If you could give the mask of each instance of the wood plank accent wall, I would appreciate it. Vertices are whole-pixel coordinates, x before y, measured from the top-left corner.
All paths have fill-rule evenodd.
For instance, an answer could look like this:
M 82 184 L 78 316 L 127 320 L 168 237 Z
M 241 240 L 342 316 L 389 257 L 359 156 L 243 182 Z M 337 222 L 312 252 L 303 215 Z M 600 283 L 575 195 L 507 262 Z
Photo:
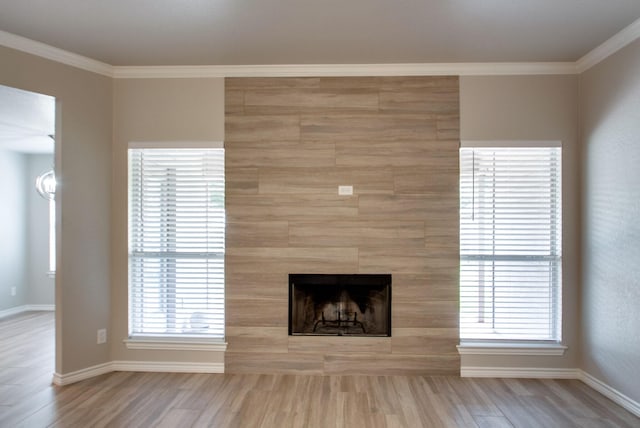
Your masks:
M 459 265 L 458 194 L 459 84 L 457 76 L 342 78 L 225 78 L 225 132 L 227 195 L 226 312 L 228 349 L 225 359 L 227 373 L 384 374 L 458 374 L 458 273 Z M 288 337 L 288 273 L 392 273 L 392 338 L 332 337 Z M 354 196 L 338 196 L 338 185 L 353 185 Z

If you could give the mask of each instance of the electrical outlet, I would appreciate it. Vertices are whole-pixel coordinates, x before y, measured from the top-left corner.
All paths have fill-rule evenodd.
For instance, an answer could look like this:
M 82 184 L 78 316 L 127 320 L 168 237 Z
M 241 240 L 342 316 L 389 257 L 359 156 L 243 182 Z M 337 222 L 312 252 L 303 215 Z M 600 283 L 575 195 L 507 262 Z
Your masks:
M 107 330 L 105 329 L 100 329 L 98 330 L 97 331 L 97 344 L 103 344 L 107 342 Z
M 11 296 L 16 296 L 16 292 L 17 293 L 16 287 L 11 287 Z

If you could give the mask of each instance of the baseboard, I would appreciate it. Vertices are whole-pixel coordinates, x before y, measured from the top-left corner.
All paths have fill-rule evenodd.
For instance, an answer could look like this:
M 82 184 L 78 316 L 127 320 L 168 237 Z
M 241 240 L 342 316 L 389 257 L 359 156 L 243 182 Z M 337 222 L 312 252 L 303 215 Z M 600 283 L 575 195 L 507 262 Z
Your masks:
M 184 373 L 224 373 L 224 363 L 200 363 L 178 362 L 133 361 L 112 361 L 69 373 L 65 374 L 54 373 L 52 384 L 63 386 L 115 371 L 134 372 L 161 372 Z
M 640 403 L 628 397 L 619 391 L 596 378 L 585 371 L 579 370 L 580 374 L 580 378 L 579 379 L 590 387 L 608 398 L 635 415 L 636 416 L 640 417 Z
M 23 305 L 22 306 L 18 306 L 0 311 L 0 319 L 14 315 L 19 314 L 26 311 L 26 307 L 27 306 Z
M 63 386 L 108 373 L 113 371 L 111 362 L 108 362 L 65 374 L 54 373 L 52 381 L 54 385 Z
M 578 379 L 640 418 L 640 404 L 627 396 L 589 374 L 579 369 L 527 368 L 475 367 L 462 367 L 460 377 L 511 378 Z M 53 384 L 60 386 L 67 385 L 114 371 L 149 372 L 200 373 L 224 373 L 224 363 L 159 362 L 151 361 L 115 361 L 101 364 L 66 374 L 55 373 L 53 377 Z
M 576 379 L 581 381 L 596 391 L 600 393 L 636 416 L 640 417 L 640 403 L 628 397 L 619 391 L 603 382 L 586 372 L 580 369 L 529 368 L 480 367 L 461 367 L 461 377 L 507 378 L 529 378 L 552 379 Z
M 196 373 L 224 373 L 224 363 L 202 363 L 180 362 L 166 362 L 144 361 L 112 361 L 112 371 L 152 372 Z
M 580 379 L 580 369 L 574 369 L 540 368 L 523 368 L 519 367 L 515 368 L 495 367 L 461 367 L 461 377 L 482 377 L 505 378 L 535 378 L 558 379 Z
M 24 312 L 33 311 L 55 311 L 55 305 L 22 305 L 0 311 L 0 319 L 3 318 L 19 314 Z
M 55 311 L 55 305 L 51 304 L 39 304 L 35 305 L 27 304 L 29 305 L 25 305 L 25 311 Z

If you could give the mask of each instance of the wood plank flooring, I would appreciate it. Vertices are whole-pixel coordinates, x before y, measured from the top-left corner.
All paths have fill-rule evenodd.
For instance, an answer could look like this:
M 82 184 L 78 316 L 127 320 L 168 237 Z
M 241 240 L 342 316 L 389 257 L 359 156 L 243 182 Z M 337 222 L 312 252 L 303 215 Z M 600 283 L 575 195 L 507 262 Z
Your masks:
M 640 427 L 640 419 L 631 414 L 579 381 L 565 380 L 474 379 L 447 376 L 352 376 L 188 374 L 115 372 L 64 387 L 52 387 L 53 357 L 53 313 L 32 312 L 0 320 L 0 427 L 278 427 L 373 427 L 546 427 Z

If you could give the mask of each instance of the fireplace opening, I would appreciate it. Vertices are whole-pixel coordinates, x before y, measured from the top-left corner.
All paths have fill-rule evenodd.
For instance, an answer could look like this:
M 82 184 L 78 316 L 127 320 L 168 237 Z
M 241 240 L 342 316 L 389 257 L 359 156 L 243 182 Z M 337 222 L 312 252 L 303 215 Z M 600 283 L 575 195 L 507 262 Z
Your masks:
M 289 335 L 360 336 L 391 336 L 391 274 L 289 274 Z

